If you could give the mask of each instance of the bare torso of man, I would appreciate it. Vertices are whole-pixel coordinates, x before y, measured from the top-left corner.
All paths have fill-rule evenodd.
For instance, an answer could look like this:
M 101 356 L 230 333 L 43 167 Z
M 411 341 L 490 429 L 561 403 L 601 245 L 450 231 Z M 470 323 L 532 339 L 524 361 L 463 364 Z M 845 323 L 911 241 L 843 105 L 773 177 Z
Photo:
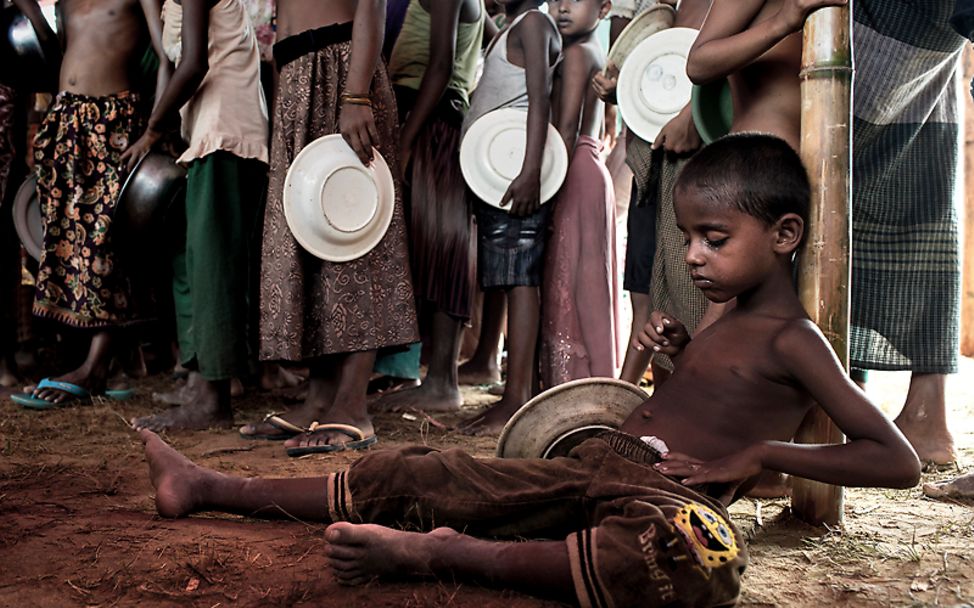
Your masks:
M 756 131 L 770 133 L 785 139 L 794 149 L 798 150 L 800 141 L 800 96 L 799 77 L 802 37 L 800 30 L 786 37 L 752 63 L 729 77 L 735 110 L 731 132 Z M 771 0 L 766 2 L 752 21 L 751 26 L 771 18 L 779 11 L 784 0 Z
M 96 96 L 106 96 L 130 89 L 133 85 L 133 76 L 144 51 L 148 47 L 149 41 L 143 10 L 138 0 L 60 0 L 66 28 L 66 49 L 60 71 L 60 89 L 83 95 Z

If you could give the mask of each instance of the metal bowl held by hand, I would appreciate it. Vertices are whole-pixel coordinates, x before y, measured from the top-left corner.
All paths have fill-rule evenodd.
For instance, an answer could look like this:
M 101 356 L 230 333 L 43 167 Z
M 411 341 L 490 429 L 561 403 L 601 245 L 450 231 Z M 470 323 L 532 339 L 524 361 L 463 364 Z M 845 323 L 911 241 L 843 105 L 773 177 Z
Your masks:
M 6 32 L 7 43 L 21 59 L 44 60 L 44 52 L 34 27 L 26 17 L 18 12 L 9 20 L 10 24 Z
M 160 152 L 151 152 L 141 159 L 126 179 L 120 192 L 118 206 L 114 220 L 116 237 L 123 246 L 130 246 L 134 249 L 141 249 L 161 231 L 164 218 L 174 201 L 182 195 L 186 184 L 186 169 L 176 164 L 170 155 Z
M 618 429 L 630 414 L 649 397 L 643 390 L 627 382 L 610 378 L 587 378 L 569 382 L 549 389 L 533 398 L 516 412 L 501 431 L 496 450 L 496 456 L 507 458 L 551 458 L 567 455 L 570 450 L 587 439 L 604 431 Z
M 34 259 L 39 261 L 43 245 L 43 223 L 37 191 L 37 181 L 35 176 L 31 174 L 22 184 L 17 191 L 12 208 L 14 226 L 17 234 L 27 253 Z

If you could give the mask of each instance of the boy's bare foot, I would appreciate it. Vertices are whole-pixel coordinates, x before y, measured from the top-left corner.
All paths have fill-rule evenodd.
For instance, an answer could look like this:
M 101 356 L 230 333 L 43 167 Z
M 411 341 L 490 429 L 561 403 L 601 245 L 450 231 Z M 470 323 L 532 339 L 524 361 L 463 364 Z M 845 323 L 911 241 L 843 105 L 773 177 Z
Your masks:
M 360 585 L 368 582 L 377 576 L 390 575 L 398 576 L 429 575 L 433 574 L 430 563 L 442 544 L 450 538 L 459 538 L 460 534 L 448 528 L 438 528 L 429 533 L 407 532 L 372 524 L 354 524 L 340 522 L 328 526 L 325 537 L 329 544 L 325 550 L 327 561 L 337 581 L 344 585 Z
M 195 511 L 198 506 L 197 489 L 207 482 L 207 478 L 218 474 L 195 464 L 172 448 L 153 432 L 144 429 L 139 432 L 145 446 L 145 453 L 150 472 L 150 480 L 156 491 L 155 499 L 157 511 L 161 516 L 171 518 L 183 517 Z
M 418 387 L 400 390 L 384 396 L 370 405 L 370 409 L 377 412 L 398 412 L 413 409 L 436 412 L 457 412 L 464 403 L 458 387 L 432 381 L 428 379 Z
M 492 365 L 471 360 L 459 366 L 458 371 L 458 380 L 460 385 L 488 385 L 500 382 L 501 378 L 501 372 L 499 367 L 496 362 Z
M 526 401 L 515 399 L 510 399 L 506 396 L 486 410 L 486 411 L 474 417 L 461 422 L 458 426 L 458 430 L 463 434 L 476 436 L 500 433 L 508 421 Z
M 921 374 L 913 373 L 904 408 L 894 422 L 914 448 L 921 462 L 927 465 L 945 465 L 953 463 L 956 459 L 953 437 L 947 427 L 946 420 L 946 376 L 939 374 Z
M 923 493 L 927 496 L 933 498 L 957 498 L 974 500 L 974 473 L 969 473 L 950 480 L 932 483 L 923 484 Z

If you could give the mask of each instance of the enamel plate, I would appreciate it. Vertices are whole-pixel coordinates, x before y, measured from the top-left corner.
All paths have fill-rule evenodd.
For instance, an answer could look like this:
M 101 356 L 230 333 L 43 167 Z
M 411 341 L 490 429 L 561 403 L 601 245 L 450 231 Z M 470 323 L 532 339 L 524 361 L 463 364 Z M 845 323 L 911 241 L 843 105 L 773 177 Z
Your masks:
M 391 223 L 395 204 L 395 191 L 392 175 L 384 158 L 374 149 L 375 159 L 371 167 L 364 166 L 339 133 L 317 139 L 305 146 L 289 167 L 284 183 L 283 202 L 286 221 L 296 241 L 310 253 L 324 260 L 338 262 L 354 260 L 368 253 L 381 241 Z
M 608 61 L 620 68 L 624 63 L 635 47 L 648 37 L 662 30 L 671 28 L 675 20 L 675 10 L 670 6 L 663 3 L 652 6 L 635 17 L 620 33 L 608 53 Z
M 642 41 L 632 52 L 622 67 L 618 80 L 617 94 L 618 106 L 624 122 L 638 136 L 645 141 L 652 142 L 666 123 L 678 114 L 691 99 L 692 85 L 686 73 L 687 56 L 698 34 L 697 30 L 690 28 L 671 28 L 656 33 Z
M 547 390 L 533 398 L 514 414 L 501 432 L 496 449 L 496 456 L 507 458 L 551 458 L 565 455 L 574 447 L 585 440 L 606 430 L 617 430 L 631 413 L 649 397 L 643 390 L 627 382 L 611 378 L 586 378 L 565 383 Z
M 461 170 L 468 187 L 484 202 L 498 208 L 502 198 L 508 187 L 521 171 L 525 153 L 527 110 L 506 108 L 485 114 L 471 125 L 461 142 L 460 155 Z M 542 161 L 540 199 L 543 204 L 555 195 L 564 181 L 568 166 L 568 154 L 562 138 L 555 127 L 549 124 Z

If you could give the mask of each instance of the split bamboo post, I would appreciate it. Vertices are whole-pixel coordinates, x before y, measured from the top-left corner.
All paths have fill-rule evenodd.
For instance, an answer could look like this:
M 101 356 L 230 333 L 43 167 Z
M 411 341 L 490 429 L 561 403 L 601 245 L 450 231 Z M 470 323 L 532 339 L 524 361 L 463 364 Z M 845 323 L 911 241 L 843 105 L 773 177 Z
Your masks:
M 964 145 L 963 149 L 964 163 L 964 229 L 961 316 L 961 354 L 970 357 L 974 356 L 974 101 L 968 91 L 969 84 L 974 76 L 974 50 L 969 44 L 964 53 L 963 65 L 964 113 Z
M 850 300 L 851 201 L 852 101 L 853 67 L 850 2 L 846 7 L 821 9 L 809 16 L 804 29 L 801 77 L 801 156 L 809 172 L 812 196 L 805 246 L 799 258 L 799 295 L 809 316 L 819 326 L 846 367 L 849 359 L 848 333 Z M 842 487 L 794 478 L 792 511 L 805 521 L 814 524 L 839 524 L 842 519 Z M 836 443 L 844 441 L 842 434 L 819 407 L 809 413 L 794 439 L 800 443 Z

